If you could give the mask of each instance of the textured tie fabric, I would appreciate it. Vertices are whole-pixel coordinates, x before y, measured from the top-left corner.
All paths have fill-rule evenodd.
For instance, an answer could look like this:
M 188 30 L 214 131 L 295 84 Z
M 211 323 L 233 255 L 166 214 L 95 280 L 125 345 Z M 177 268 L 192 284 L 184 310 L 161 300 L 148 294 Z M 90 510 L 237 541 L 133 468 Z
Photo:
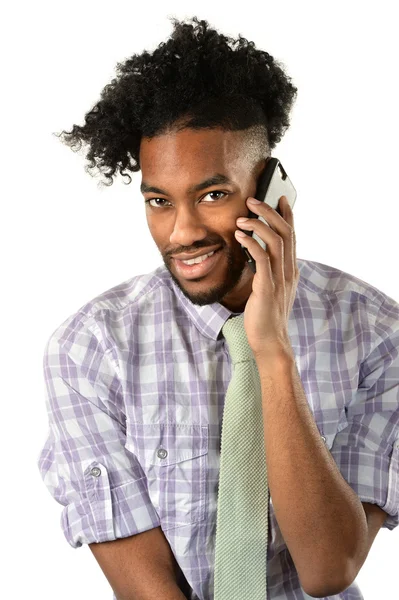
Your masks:
M 267 477 L 260 378 L 256 363 L 245 332 L 243 313 L 237 317 L 228 319 L 222 329 L 232 361 L 233 375 L 227 390 L 223 415 L 215 548 L 214 600 L 266 600 L 266 581 L 269 491 Z

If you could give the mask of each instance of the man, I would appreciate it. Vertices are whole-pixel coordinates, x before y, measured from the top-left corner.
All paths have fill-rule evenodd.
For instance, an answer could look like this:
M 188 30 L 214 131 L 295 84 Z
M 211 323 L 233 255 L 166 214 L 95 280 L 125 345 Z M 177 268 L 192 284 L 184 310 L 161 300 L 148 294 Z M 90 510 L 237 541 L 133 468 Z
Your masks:
M 267 587 L 270 600 L 324 597 L 362 599 L 355 579 L 381 526 L 393 530 L 399 523 L 398 463 L 399 455 L 399 305 L 385 294 L 353 276 L 319 263 L 297 259 L 293 215 L 286 199 L 281 196 L 277 210 L 250 203 L 271 152 L 288 126 L 290 110 L 297 90 L 272 57 L 241 38 L 236 43 L 194 17 L 195 25 L 175 22 L 172 37 L 150 54 L 135 55 L 118 66 L 119 76 L 102 91 L 101 99 L 86 116 L 84 124 L 61 136 L 72 147 L 89 144 L 88 159 L 100 169 L 109 185 L 116 172 L 141 171 L 148 227 L 165 263 L 150 274 L 135 276 L 84 305 L 57 328 L 47 343 L 44 362 L 50 431 L 38 465 L 51 494 L 64 506 L 61 526 L 72 547 L 88 544 L 119 600 L 150 600 L 213 599 L 214 558 L 222 418 L 226 391 L 232 376 L 230 356 L 221 329 L 229 317 L 243 313 L 246 333 L 261 379 L 266 458 L 270 491 Z M 265 252 L 251 235 L 238 238 L 239 229 L 256 233 L 268 245 Z M 250 211 L 264 217 L 269 227 L 258 220 L 237 222 Z M 257 262 L 256 275 L 250 270 L 241 243 Z M 202 256 L 200 264 L 188 265 L 183 262 Z

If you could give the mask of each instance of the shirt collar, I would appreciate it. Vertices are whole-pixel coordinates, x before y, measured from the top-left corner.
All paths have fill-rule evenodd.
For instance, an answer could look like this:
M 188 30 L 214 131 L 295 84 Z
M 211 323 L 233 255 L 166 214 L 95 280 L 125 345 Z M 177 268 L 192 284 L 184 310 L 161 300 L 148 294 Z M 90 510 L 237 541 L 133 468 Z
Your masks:
M 181 307 L 187 314 L 190 320 L 201 333 L 204 336 L 216 341 L 225 322 L 232 316 L 236 316 L 243 313 L 233 312 L 218 302 L 202 306 L 194 304 L 186 297 L 172 279 L 168 270 L 165 265 L 161 265 L 157 270 L 157 275 L 163 279 L 173 291 Z M 302 261 L 297 260 L 299 270 L 301 271 Z

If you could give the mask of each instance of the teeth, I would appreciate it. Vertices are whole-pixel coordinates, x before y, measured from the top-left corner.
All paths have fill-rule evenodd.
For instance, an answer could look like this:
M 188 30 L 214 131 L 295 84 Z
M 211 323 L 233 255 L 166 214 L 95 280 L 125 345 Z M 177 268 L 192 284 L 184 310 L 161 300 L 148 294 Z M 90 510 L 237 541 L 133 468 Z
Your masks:
M 182 260 L 183 263 L 189 265 L 198 264 L 202 262 L 207 258 L 213 255 L 215 251 L 213 251 L 205 255 L 200 256 L 194 259 L 188 260 Z

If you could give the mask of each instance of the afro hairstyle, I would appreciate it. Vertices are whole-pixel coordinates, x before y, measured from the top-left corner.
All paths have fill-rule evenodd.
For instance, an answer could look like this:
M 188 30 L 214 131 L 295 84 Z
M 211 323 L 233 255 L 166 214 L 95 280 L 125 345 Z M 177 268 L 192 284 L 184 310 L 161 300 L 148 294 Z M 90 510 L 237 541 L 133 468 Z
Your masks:
M 75 151 L 79 151 L 84 143 L 87 149 L 86 158 L 89 163 L 85 169 L 91 176 L 94 169 L 105 177 L 100 184 L 111 185 L 117 171 L 131 182 L 128 172 L 140 171 L 139 155 L 142 136 L 148 138 L 187 128 L 197 129 L 220 128 L 225 131 L 247 130 L 252 147 L 257 149 L 257 158 L 266 157 L 281 139 L 289 125 L 289 116 L 297 91 L 281 65 L 267 52 L 255 48 L 255 44 L 238 35 L 237 41 L 209 27 L 208 22 L 194 17 L 188 23 L 171 17 L 174 29 L 169 39 L 159 44 L 151 54 L 146 50 L 116 64 L 117 76 L 101 91 L 100 98 L 86 114 L 83 126 L 74 124 L 72 130 L 54 134 L 65 144 Z

